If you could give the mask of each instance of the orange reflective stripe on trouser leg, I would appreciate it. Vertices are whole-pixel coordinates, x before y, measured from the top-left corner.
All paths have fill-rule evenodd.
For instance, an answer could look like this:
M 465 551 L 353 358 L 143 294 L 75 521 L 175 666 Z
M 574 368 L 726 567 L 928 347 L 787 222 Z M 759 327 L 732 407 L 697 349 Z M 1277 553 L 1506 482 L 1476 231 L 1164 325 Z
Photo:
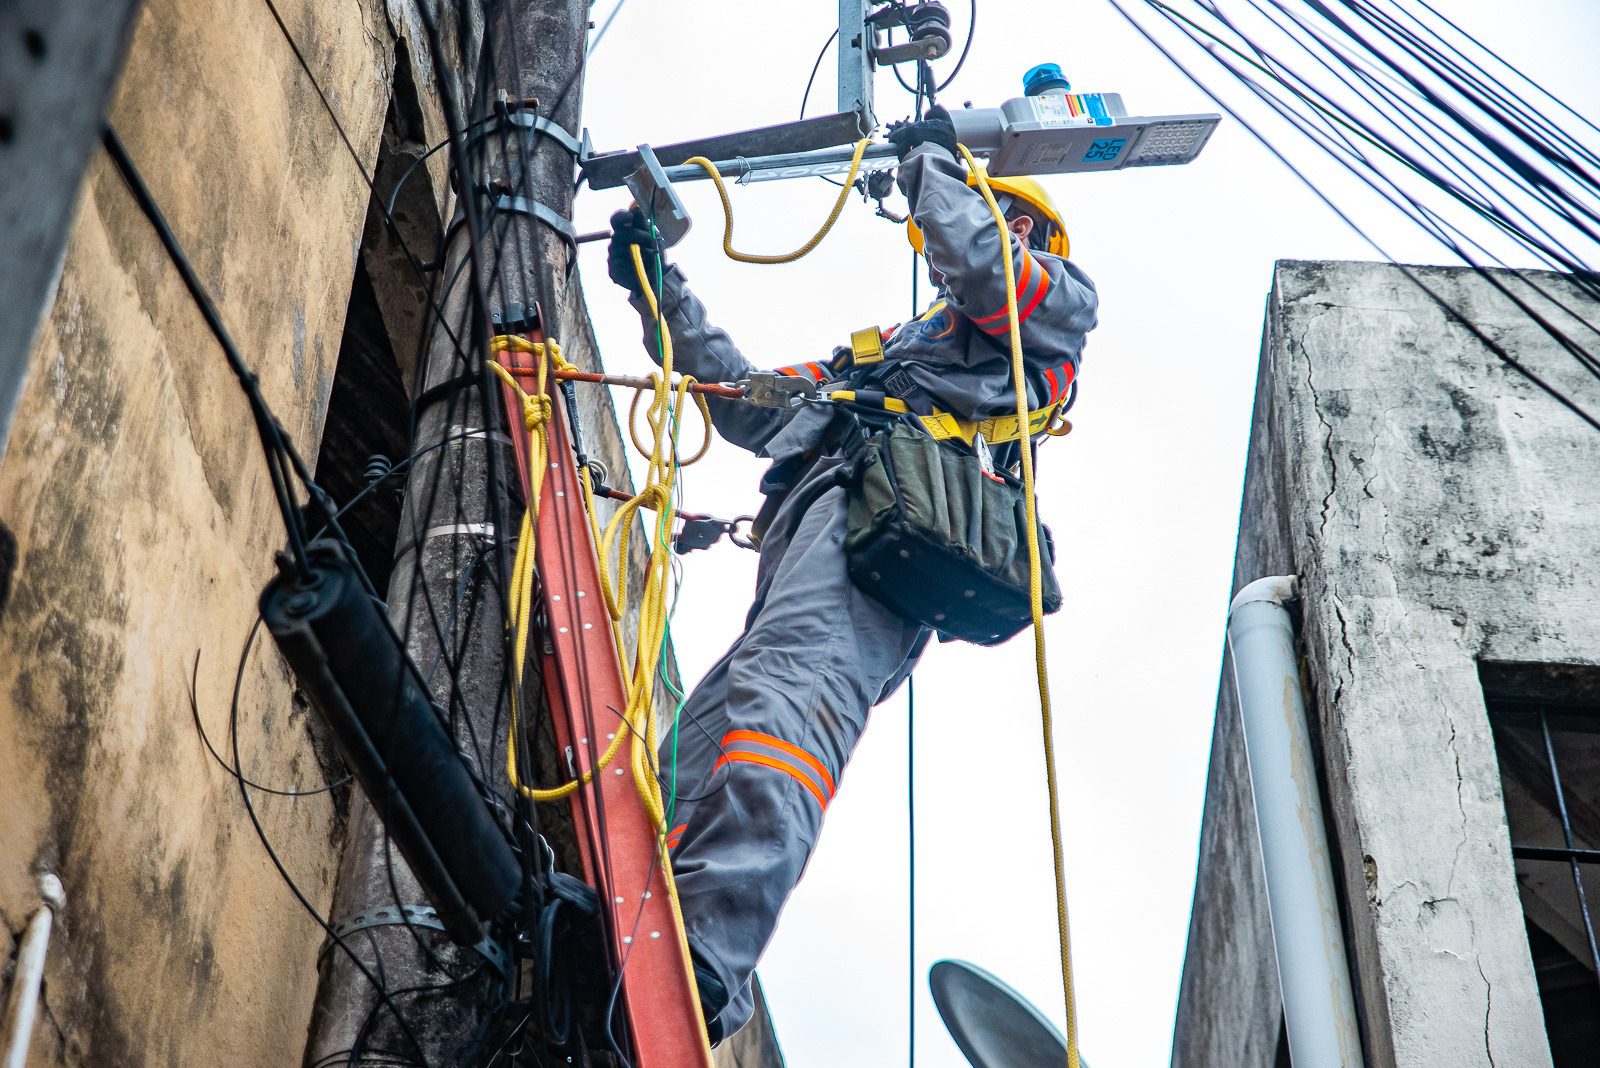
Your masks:
M 725 747 L 741 742 L 750 742 L 771 747 L 796 758 L 815 771 L 831 796 L 836 789 L 834 779 L 823 763 L 811 754 L 797 746 L 777 737 L 750 730 L 735 730 L 727 733 L 723 738 L 721 745 Z
M 736 751 L 727 754 L 720 758 L 713 767 L 713 771 L 729 763 L 738 762 L 756 764 L 785 772 L 809 791 L 824 811 L 828 802 L 821 789 L 796 766 L 784 760 L 760 753 Z
M 720 743 L 723 754 L 713 766 L 713 771 L 727 764 L 737 762 L 753 764 L 784 772 L 805 787 L 824 811 L 835 790 L 834 779 L 824 764 L 813 755 L 781 738 L 751 730 L 733 730 L 724 735 Z

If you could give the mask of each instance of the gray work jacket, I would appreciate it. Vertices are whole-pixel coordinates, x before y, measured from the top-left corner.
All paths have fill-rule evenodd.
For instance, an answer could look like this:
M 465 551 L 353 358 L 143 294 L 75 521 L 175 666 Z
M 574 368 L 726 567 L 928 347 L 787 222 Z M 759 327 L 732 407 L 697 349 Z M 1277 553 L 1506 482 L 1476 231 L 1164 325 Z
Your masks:
M 884 361 L 871 369 L 874 384 L 883 383 L 918 410 L 933 405 L 963 418 L 980 419 L 1014 413 L 1006 293 L 998 230 L 981 193 L 966 185 L 964 165 L 941 147 L 925 143 L 911 150 L 899 169 L 898 181 L 924 237 L 927 260 L 944 277 L 943 309 L 895 329 L 884 345 Z M 1011 234 L 1009 244 L 1015 272 L 1030 408 L 1057 400 L 1079 364 L 1086 333 L 1096 325 L 1098 296 L 1088 277 L 1067 259 L 1026 248 Z M 681 269 L 671 265 L 664 274 L 664 320 L 673 341 L 675 368 L 704 381 L 721 382 L 741 380 L 760 368 L 743 356 L 728 334 L 708 321 L 705 307 L 689 289 Z M 713 398 L 708 402 L 716 428 L 728 441 L 782 463 L 819 445 L 831 417 L 824 404 L 804 405 L 792 415 L 740 401 Z M 656 356 L 656 323 L 642 295 L 631 299 L 642 318 L 646 350 Z

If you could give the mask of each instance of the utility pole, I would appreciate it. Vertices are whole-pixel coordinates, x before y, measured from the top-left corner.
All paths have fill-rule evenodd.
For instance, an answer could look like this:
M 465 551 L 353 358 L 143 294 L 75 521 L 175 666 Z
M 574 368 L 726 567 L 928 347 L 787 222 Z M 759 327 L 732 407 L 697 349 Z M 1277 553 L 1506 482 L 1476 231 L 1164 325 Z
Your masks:
M 489 314 L 540 306 L 550 338 L 581 314 L 568 281 L 570 246 L 559 227 L 571 214 L 576 153 L 561 132 L 578 129 L 589 0 L 502 0 L 485 30 L 486 54 L 478 76 L 496 79 L 478 97 L 503 103 L 500 126 L 484 125 L 486 189 L 456 188 L 458 223 L 468 196 L 483 231 L 476 248 L 486 305 L 473 309 L 468 226 L 453 226 L 441 277 L 461 277 L 444 302 L 444 324 L 435 323 L 415 389 L 432 401 L 419 412 L 388 610 L 464 750 L 509 810 L 513 800 L 505 772 L 506 721 L 504 607 L 493 573 L 508 566 L 517 520 L 504 493 L 515 473 L 498 390 L 485 394 L 475 385 L 452 389 L 447 384 L 480 374 Z M 410 908 L 429 904 L 364 796 L 352 803 L 349 833 L 331 917 L 345 944 L 387 990 L 387 1005 L 369 977 L 337 946 L 324 952 L 306 1065 L 427 1064 L 437 1068 L 475 1064 L 510 977 L 510 960 L 456 944 Z M 436 17 L 454 17 L 450 5 L 438 4 Z

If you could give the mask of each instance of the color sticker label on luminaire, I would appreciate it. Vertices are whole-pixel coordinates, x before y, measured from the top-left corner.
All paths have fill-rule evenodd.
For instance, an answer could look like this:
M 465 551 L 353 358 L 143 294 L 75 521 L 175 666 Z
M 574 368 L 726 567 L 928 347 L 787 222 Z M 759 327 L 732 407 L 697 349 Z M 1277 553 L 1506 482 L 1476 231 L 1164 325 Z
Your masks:
M 1044 126 L 1068 126 L 1081 124 L 1072 108 L 1068 95 L 1056 93 L 1049 93 L 1030 98 L 1036 118 Z

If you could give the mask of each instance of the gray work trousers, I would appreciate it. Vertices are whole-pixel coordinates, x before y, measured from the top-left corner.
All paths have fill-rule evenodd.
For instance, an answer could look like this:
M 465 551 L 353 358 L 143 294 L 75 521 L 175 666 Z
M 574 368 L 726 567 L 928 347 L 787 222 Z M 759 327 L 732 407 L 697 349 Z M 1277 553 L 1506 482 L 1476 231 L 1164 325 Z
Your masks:
M 725 1037 L 747 1022 L 754 1008 L 749 980 L 816 843 L 824 813 L 874 705 L 888 697 L 912 669 L 928 634 L 858 590 L 847 576 L 844 550 L 846 491 L 837 485 L 813 496 L 818 480 L 831 480 L 844 460 L 831 454 L 817 461 L 790 494 L 762 541 L 755 602 L 742 635 L 709 671 L 681 712 L 677 753 L 677 800 L 668 840 L 689 940 L 701 965 L 713 971 L 731 997 L 716 1021 Z M 662 747 L 664 777 L 670 780 L 671 732 Z

